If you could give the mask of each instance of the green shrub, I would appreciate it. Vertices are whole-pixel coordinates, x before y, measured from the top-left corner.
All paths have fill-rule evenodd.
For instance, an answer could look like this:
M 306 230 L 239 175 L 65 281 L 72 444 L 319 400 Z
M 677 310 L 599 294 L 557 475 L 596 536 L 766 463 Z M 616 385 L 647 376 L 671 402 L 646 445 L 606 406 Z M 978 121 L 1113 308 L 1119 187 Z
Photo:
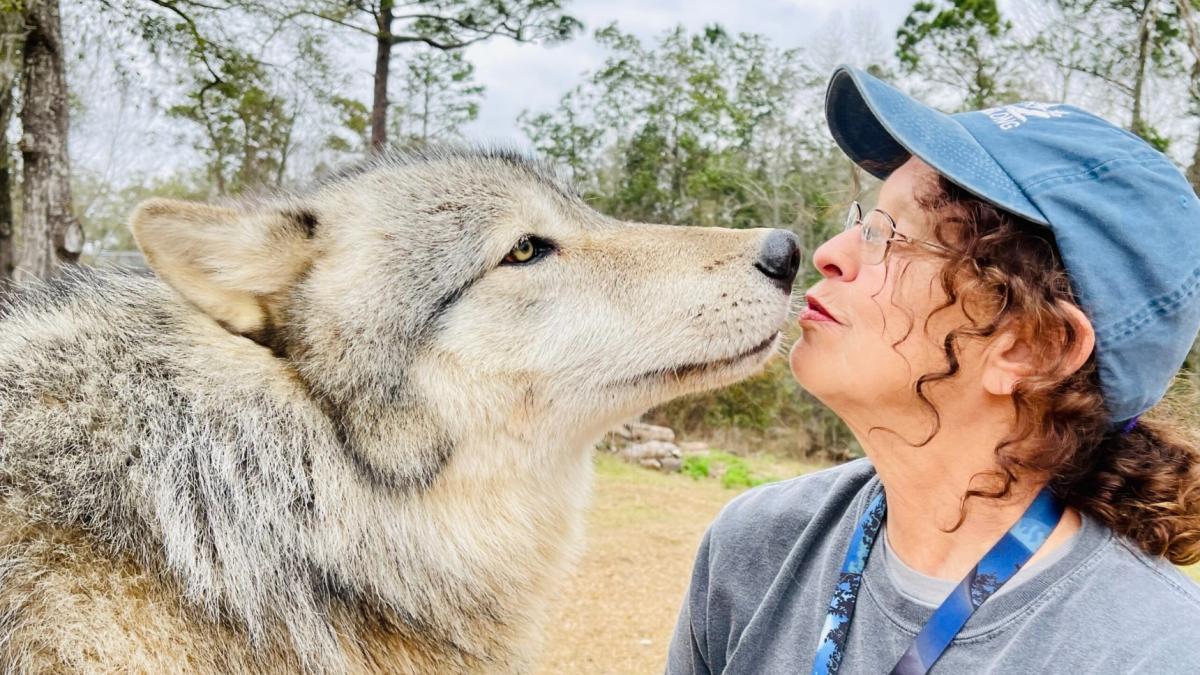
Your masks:
M 732 489 L 742 487 L 752 487 L 761 483 L 762 480 L 753 478 L 744 463 L 738 462 L 739 463 L 730 464 L 721 478 L 722 486 L 727 489 Z
M 693 455 L 684 459 L 681 469 L 682 473 L 696 480 L 709 477 L 710 473 L 709 458 L 704 456 Z
M 778 480 L 772 476 L 761 476 L 754 473 L 745 459 L 729 453 L 717 451 L 706 455 L 693 455 L 684 459 L 681 472 L 695 480 L 711 477 L 719 472 L 722 486 L 728 489 L 747 488 Z

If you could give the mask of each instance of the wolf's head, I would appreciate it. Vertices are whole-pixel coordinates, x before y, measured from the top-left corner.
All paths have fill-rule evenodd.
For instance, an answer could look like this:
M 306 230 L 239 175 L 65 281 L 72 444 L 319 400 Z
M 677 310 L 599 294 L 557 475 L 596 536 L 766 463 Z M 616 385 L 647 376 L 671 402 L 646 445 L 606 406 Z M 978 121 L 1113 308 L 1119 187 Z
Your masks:
M 286 361 L 331 417 L 358 470 L 374 483 L 405 489 L 430 486 L 462 444 L 480 447 L 480 429 L 534 449 L 582 443 L 620 420 L 677 395 L 731 383 L 757 370 L 777 347 L 800 257 L 794 236 L 784 231 L 677 227 L 620 222 L 597 213 L 549 173 L 513 155 L 491 152 L 446 152 L 431 155 L 384 158 L 330 180 L 308 194 L 251 207 L 227 208 L 156 199 L 142 205 L 132 219 L 134 233 L 155 272 L 232 334 L 254 340 Z M 484 471 L 491 462 L 514 459 L 479 456 L 469 462 Z

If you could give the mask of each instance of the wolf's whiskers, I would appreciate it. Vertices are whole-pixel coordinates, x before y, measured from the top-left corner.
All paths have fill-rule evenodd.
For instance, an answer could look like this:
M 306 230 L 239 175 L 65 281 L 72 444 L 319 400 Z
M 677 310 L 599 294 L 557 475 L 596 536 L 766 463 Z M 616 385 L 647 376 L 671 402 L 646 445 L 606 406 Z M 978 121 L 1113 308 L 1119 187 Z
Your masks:
M 793 294 L 789 303 L 789 315 L 798 314 L 808 307 L 807 299 L 802 295 Z

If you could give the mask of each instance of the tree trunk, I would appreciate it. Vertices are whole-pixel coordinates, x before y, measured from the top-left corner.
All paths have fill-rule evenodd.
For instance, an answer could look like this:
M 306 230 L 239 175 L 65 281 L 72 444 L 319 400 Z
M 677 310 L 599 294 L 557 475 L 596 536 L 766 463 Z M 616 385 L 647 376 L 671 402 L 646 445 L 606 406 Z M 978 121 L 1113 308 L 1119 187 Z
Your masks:
M 25 18 L 20 10 L 0 11 L 0 290 L 4 281 L 11 278 L 15 256 L 13 247 L 14 219 L 10 156 L 11 148 L 4 134 L 12 118 L 14 102 L 14 92 L 22 60 L 22 48 L 25 32 Z
M 1198 127 L 1198 132 L 1191 162 L 1186 172 L 1186 176 L 1195 191 L 1200 195 L 1200 127 Z M 1200 109 L 1200 95 L 1195 91 L 1200 88 L 1200 60 L 1198 60 L 1192 69 L 1191 77 L 1193 86 L 1192 103 L 1194 109 Z
M 1200 114 L 1200 28 L 1192 11 L 1192 0 L 1176 0 L 1176 5 L 1188 47 L 1192 57 L 1192 66 L 1190 70 L 1189 93 L 1192 107 L 1191 112 L 1194 118 Z M 1186 175 L 1194 190 L 1200 193 L 1200 129 L 1198 129 L 1198 135 L 1191 162 L 1188 168 Z M 1193 354 L 1200 355 L 1200 341 L 1197 341 L 1197 348 L 1193 348 Z
M 282 188 L 291 151 L 293 150 L 293 137 L 295 128 L 296 118 L 298 113 L 293 112 L 287 121 L 287 130 L 283 140 L 280 154 L 280 158 L 275 177 L 275 188 Z
M 0 284 L 12 277 L 14 262 L 13 239 L 13 229 L 14 211 L 13 206 L 10 155 L 10 146 L 3 136 L 3 130 L 7 129 L 12 116 L 14 78 L 4 79 L 0 76 Z
M 423 96 L 421 116 L 421 143 L 423 147 L 429 144 L 429 127 L 431 99 L 431 75 L 430 70 L 433 66 L 429 65 L 423 74 L 422 90 Z
M 23 198 L 22 245 L 14 276 L 18 280 L 50 277 L 60 263 L 72 263 L 78 260 L 83 245 L 83 234 L 79 221 L 72 215 L 67 145 L 68 125 L 68 104 L 58 0 L 26 0 L 26 23 L 29 29 L 23 51 L 24 102 L 21 114 L 23 133 L 21 148 L 23 160 Z
M 1188 166 L 1188 183 L 1192 184 L 1192 190 L 1195 190 L 1196 195 L 1200 195 L 1200 127 L 1197 128 L 1198 134 L 1196 140 L 1195 150 L 1192 151 L 1192 165 Z
M 1133 98 L 1130 130 L 1139 135 L 1143 135 L 1146 130 L 1146 124 L 1143 118 L 1142 102 L 1148 63 L 1150 55 L 1150 43 L 1152 26 L 1154 22 L 1155 9 L 1153 0 L 1148 0 L 1144 3 L 1142 15 L 1139 22 L 1138 43 L 1138 52 L 1132 97 Z
M 390 57 L 393 44 L 391 32 L 393 17 L 393 0 L 380 0 L 379 11 L 376 17 L 377 22 L 376 45 L 377 49 L 374 76 L 374 87 L 371 117 L 371 152 L 380 153 L 387 145 L 387 116 L 388 98 L 387 93 L 390 65 Z

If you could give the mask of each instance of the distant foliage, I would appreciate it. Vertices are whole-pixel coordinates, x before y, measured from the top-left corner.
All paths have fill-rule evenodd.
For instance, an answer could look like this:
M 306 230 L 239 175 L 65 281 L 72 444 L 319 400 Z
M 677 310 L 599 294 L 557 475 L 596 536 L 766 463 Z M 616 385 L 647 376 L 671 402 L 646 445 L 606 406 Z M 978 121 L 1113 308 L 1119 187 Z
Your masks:
M 210 197 L 206 174 L 190 175 L 182 173 L 162 178 L 147 178 L 125 187 L 117 187 L 100 175 L 82 171 L 76 173 L 73 188 L 79 217 L 89 224 L 89 233 L 84 255 L 86 261 L 105 251 L 132 251 L 137 249 L 128 226 L 131 205 L 153 197 L 164 197 L 202 201 Z
M 1158 111 L 1149 94 L 1151 80 L 1157 76 L 1178 78 L 1183 82 L 1188 56 L 1184 43 L 1188 30 L 1197 27 L 1190 11 L 1195 3 L 1191 0 L 1054 0 L 1053 4 L 1061 11 L 1061 19 L 1050 32 L 1034 43 L 1046 53 L 1056 54 L 1055 42 L 1069 41 L 1078 47 L 1067 55 L 1070 69 L 1081 76 L 1098 80 L 1122 101 L 1128 116 L 1128 128 L 1162 151 L 1167 150 L 1171 141 L 1152 121 Z
M 559 42 L 568 40 L 583 27 L 578 20 L 565 12 L 563 0 L 329 0 L 238 0 L 259 8 L 259 12 L 312 33 L 335 31 L 354 36 L 373 48 L 375 56 L 372 99 L 368 116 L 368 144 L 372 151 L 379 151 L 389 144 L 413 140 L 396 138 L 389 123 L 392 56 L 397 50 L 418 47 L 426 51 L 411 53 L 404 86 L 416 85 L 425 92 L 416 99 L 448 90 L 450 100 L 470 100 L 474 94 L 462 90 L 459 78 L 470 75 L 469 66 L 459 58 L 448 60 L 430 55 L 429 49 L 448 54 L 493 39 L 508 39 L 518 42 Z M 433 125 L 459 118 L 470 106 L 431 107 L 428 98 L 419 109 L 423 120 L 419 142 L 426 142 L 435 135 L 430 133 Z M 448 79 L 435 82 L 429 76 L 435 73 L 449 75 Z
M 335 152 L 356 155 L 365 154 L 370 141 L 370 109 L 366 104 L 359 100 L 338 95 L 329 96 L 328 102 L 340 123 L 326 139 L 326 146 Z
M 819 129 L 819 112 L 813 109 L 825 76 L 804 65 L 798 51 L 774 48 L 761 35 L 731 35 L 716 25 L 695 34 L 676 27 L 651 46 L 611 25 L 596 32 L 595 39 L 610 52 L 602 66 L 564 96 L 553 110 L 523 113 L 521 123 L 538 151 L 568 168 L 598 208 L 624 219 L 694 225 L 804 228 L 823 181 L 817 179 L 818 165 L 828 164 L 833 153 L 830 138 Z
M 258 61 L 243 54 L 229 53 L 220 63 L 217 76 L 189 91 L 186 102 L 168 108 L 170 115 L 196 123 L 203 131 L 198 147 L 208 159 L 209 177 L 218 194 L 238 193 L 247 188 L 281 185 L 292 140 L 295 118 L 294 112 L 284 97 L 272 91 L 272 84 L 266 68 Z
M 393 106 L 394 114 L 391 119 L 393 142 L 404 145 L 424 145 L 434 142 L 460 140 L 463 126 L 477 118 L 485 89 L 475 81 L 475 67 L 463 57 L 462 52 L 447 52 L 425 49 L 412 53 L 404 64 L 399 99 Z
M 960 92 L 962 97 L 961 110 L 974 110 L 1019 99 L 1021 55 L 1019 46 L 1010 38 L 1012 22 L 1002 17 L 995 0 L 940 0 L 936 2 L 917 2 L 897 32 L 896 53 L 902 71 Z
M 75 55 L 81 62 L 98 58 L 108 64 L 124 91 L 91 91 L 92 98 L 126 96 L 150 86 L 151 104 L 178 122 L 177 143 L 195 148 L 204 163 L 208 197 L 283 187 L 294 180 L 294 159 L 300 150 L 312 154 L 320 148 L 304 136 L 309 127 L 324 120 L 332 90 L 344 84 L 326 60 L 325 35 L 282 23 L 255 0 L 204 2 L 197 0 L 79 0 L 68 15 L 79 22 L 76 48 L 90 52 Z M 179 169 L 190 174 L 194 165 Z M 128 101 L 131 108 L 142 102 Z
M 463 141 L 462 127 L 478 117 L 485 90 L 475 79 L 475 68 L 461 53 L 416 48 L 401 70 L 394 74 L 397 81 L 392 89 L 396 94 L 389 103 L 387 121 L 389 144 L 401 147 L 418 147 L 433 143 Z M 371 109 L 365 102 L 339 95 L 331 95 L 327 100 L 339 125 L 326 137 L 326 146 L 340 157 L 350 160 L 364 155 L 369 151 L 371 132 Z

